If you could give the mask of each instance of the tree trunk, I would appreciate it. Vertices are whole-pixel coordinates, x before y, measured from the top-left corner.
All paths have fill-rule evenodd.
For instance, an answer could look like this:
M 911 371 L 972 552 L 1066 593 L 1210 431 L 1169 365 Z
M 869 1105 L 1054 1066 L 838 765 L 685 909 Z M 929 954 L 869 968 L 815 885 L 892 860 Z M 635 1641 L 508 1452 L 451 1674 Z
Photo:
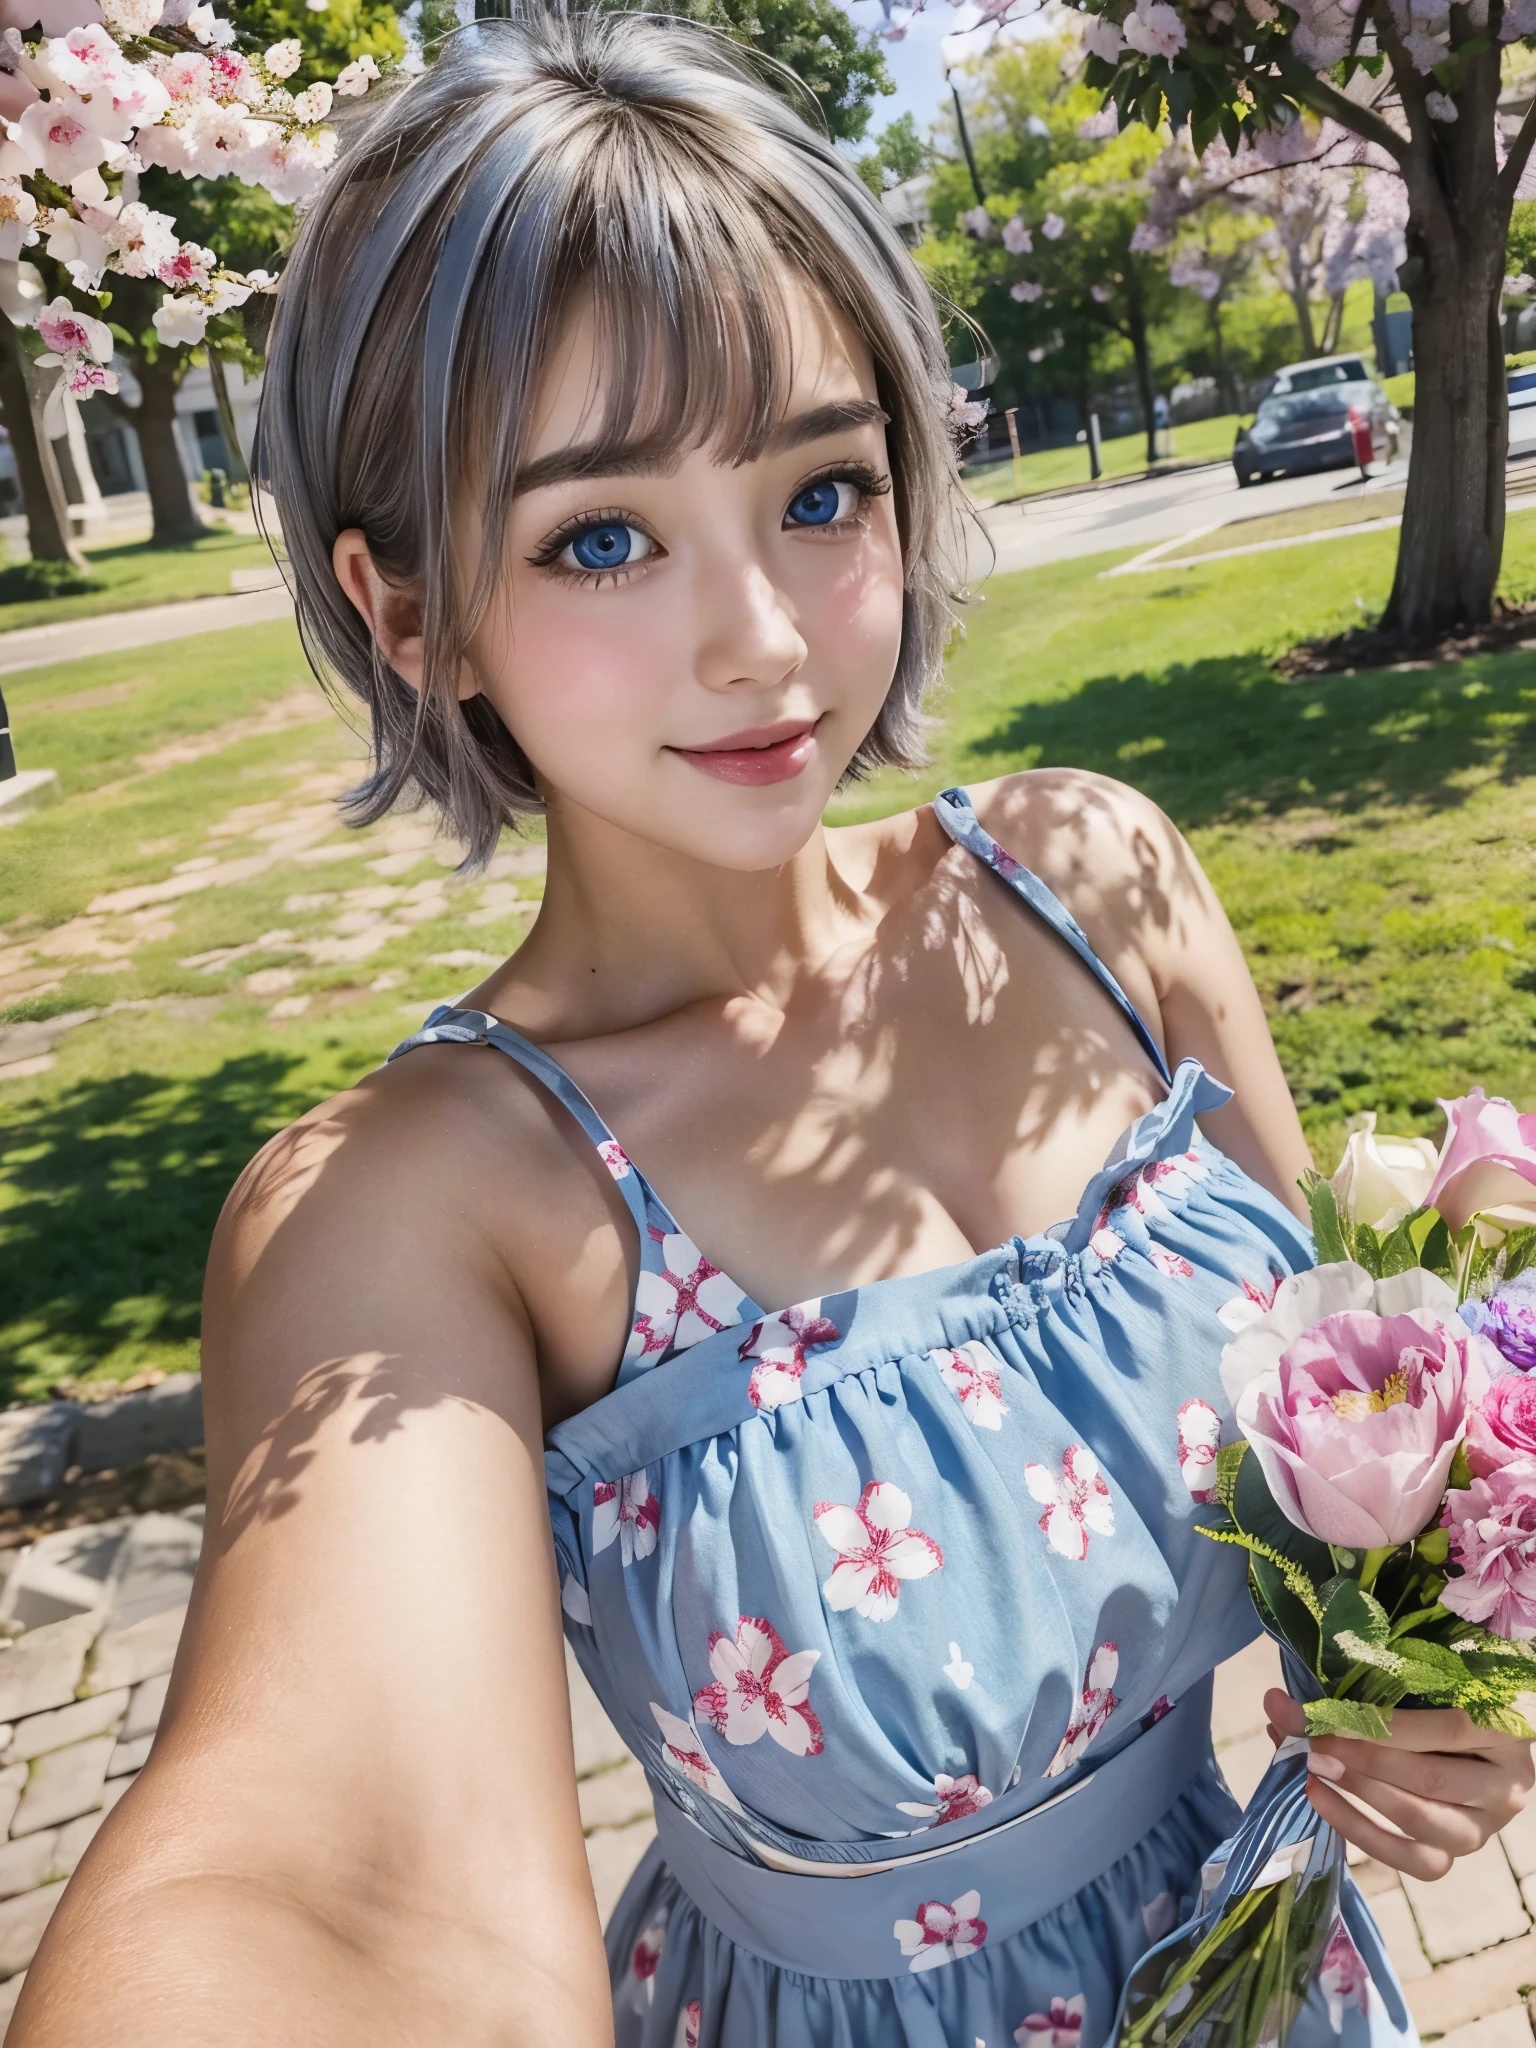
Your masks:
M 67 561 L 84 574 L 87 566 L 83 553 L 71 535 L 65 494 L 52 447 L 42 430 L 43 396 L 26 362 L 20 339 L 11 320 L 0 310 L 0 412 L 12 446 L 28 527 L 30 551 L 35 559 Z
M 230 477 L 233 482 L 248 482 L 248 471 L 240 444 L 223 361 L 210 346 L 206 351 L 209 372 L 230 464 Z
M 1302 262 L 1300 249 L 1293 249 L 1288 252 L 1290 276 L 1287 291 L 1296 313 L 1300 334 L 1302 359 L 1309 359 L 1317 355 L 1318 351 L 1308 290 L 1311 269 Z
M 1408 645 L 1422 645 L 1490 621 L 1502 556 L 1508 420 L 1500 305 L 1510 204 L 1497 175 L 1494 122 L 1499 76 L 1497 48 L 1466 63 L 1459 122 L 1442 127 L 1429 147 L 1416 149 L 1405 169 L 1409 194 L 1408 253 L 1399 278 L 1413 305 L 1416 378 L 1411 459 L 1395 578 L 1383 625 Z
M 1144 415 L 1148 469 L 1157 461 L 1155 398 L 1146 321 L 1139 298 L 1132 297 L 1126 331 L 1133 350 L 1137 388 Z
M 135 353 L 132 368 L 142 396 L 137 408 L 121 408 L 137 430 L 153 518 L 153 544 L 174 545 L 194 540 L 212 531 L 202 521 L 182 462 L 176 424 L 175 397 L 179 379 L 169 351 L 163 351 L 154 363 Z

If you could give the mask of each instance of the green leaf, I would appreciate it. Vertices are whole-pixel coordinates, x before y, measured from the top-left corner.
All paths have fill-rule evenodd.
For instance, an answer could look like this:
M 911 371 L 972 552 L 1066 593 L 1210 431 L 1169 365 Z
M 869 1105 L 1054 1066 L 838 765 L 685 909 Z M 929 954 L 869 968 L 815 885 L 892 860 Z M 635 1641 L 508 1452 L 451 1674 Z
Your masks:
M 1389 1641 L 1391 1629 L 1389 1616 L 1379 1602 L 1361 1589 L 1353 1579 L 1344 1578 L 1337 1581 L 1329 1593 L 1323 1615 L 1325 1638 L 1338 1637 L 1347 1631 L 1360 1641 L 1373 1646 L 1384 1645 Z M 1352 1649 L 1348 1654 L 1359 1659 L 1360 1652 Z
M 1332 1556 L 1327 1545 L 1298 1528 L 1282 1511 L 1269 1491 L 1258 1457 L 1248 1456 L 1238 1463 L 1227 1504 L 1237 1528 L 1257 1540 L 1267 1552 L 1293 1561 L 1315 1589 L 1335 1576 Z
M 1360 1224 L 1355 1229 L 1355 1261 L 1375 1278 L 1383 1278 L 1383 1264 L 1381 1243 L 1374 1228 L 1366 1224 Z
M 1307 1199 L 1319 1263 L 1326 1264 L 1348 1261 L 1352 1255 L 1333 1190 L 1329 1182 L 1314 1170 L 1302 1177 L 1300 1184 Z
M 1359 1701 L 1323 1699 L 1305 1704 L 1306 1730 L 1308 1737 L 1343 1735 L 1384 1742 L 1391 1738 L 1391 1713 Z
M 1381 1270 L 1384 1277 L 1418 1268 L 1419 1263 L 1418 1248 L 1405 1218 L 1391 1233 L 1381 1245 Z
M 1536 1262 L 1536 1227 L 1527 1226 L 1511 1232 L 1505 1239 L 1502 1248 L 1503 1256 L 1500 1268 L 1500 1280 L 1507 1283 Z
M 1449 1277 L 1454 1277 L 1455 1264 L 1451 1238 L 1444 1220 L 1433 1211 L 1426 1211 L 1426 1216 L 1433 1219 L 1431 1225 L 1420 1244 L 1420 1263 L 1427 1269 Z

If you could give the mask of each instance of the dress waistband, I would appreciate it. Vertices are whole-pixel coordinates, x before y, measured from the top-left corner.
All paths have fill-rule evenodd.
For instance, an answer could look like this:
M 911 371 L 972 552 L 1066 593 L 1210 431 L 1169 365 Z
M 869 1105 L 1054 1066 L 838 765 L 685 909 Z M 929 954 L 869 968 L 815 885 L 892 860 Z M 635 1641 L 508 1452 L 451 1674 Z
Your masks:
M 659 1846 L 667 1866 L 700 1913 L 734 1944 L 795 1973 L 836 1980 L 886 1979 L 945 1963 L 1009 1938 L 1069 1900 L 1121 1859 L 1165 1815 L 1211 1757 L 1210 1724 L 1212 1681 L 1208 1674 L 1148 1731 L 1054 1800 L 943 1851 L 855 1877 L 810 1875 L 774 1869 L 721 1847 L 664 1798 L 655 1802 Z

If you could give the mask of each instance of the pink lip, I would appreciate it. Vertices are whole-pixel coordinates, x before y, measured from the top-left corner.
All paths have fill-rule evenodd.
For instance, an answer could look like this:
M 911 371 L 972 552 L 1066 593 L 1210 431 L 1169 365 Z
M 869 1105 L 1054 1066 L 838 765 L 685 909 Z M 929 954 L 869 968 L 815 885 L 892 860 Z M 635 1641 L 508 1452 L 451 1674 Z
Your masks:
M 670 750 L 713 778 L 743 786 L 763 786 L 789 780 L 801 773 L 811 758 L 818 721 L 778 725 L 741 732 L 700 748 L 674 748 Z

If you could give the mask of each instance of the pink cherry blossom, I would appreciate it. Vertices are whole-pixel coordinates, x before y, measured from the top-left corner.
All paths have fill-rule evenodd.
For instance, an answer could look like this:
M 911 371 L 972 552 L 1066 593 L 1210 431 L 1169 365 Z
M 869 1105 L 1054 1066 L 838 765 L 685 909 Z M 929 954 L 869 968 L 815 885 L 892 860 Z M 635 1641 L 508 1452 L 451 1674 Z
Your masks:
M 802 1398 L 801 1383 L 808 1350 L 837 1341 L 840 1334 L 835 1323 L 821 1315 L 819 1297 L 790 1307 L 753 1324 L 739 1348 L 738 1357 L 757 1360 L 749 1379 L 748 1394 L 754 1407 L 767 1412 Z
M 1035 2012 L 1028 2015 L 1014 2031 L 1013 2038 L 1018 2048 L 1079 2048 L 1086 2007 L 1086 1994 L 1078 1993 L 1068 1999 L 1053 1997 L 1048 2012 Z
M 1345 2009 L 1354 2004 L 1362 2014 L 1368 2016 L 1370 2009 L 1370 1979 L 1366 1967 L 1341 1917 L 1336 1923 L 1320 1965 L 1318 1980 L 1326 2000 L 1331 2028 L 1336 2035 L 1342 2033 Z
M 1126 43 L 1140 53 L 1172 59 L 1184 49 L 1188 34 L 1175 8 L 1162 0 L 1137 0 L 1135 11 L 1125 19 L 1122 28 Z
M 650 1362 L 670 1351 L 685 1349 L 740 1321 L 741 1289 L 702 1255 L 695 1244 L 682 1231 L 663 1231 L 652 1224 L 649 1235 L 661 1249 L 662 1271 L 642 1271 L 637 1280 L 634 1323 L 623 1359 Z
M 1065 1734 L 1044 1776 L 1048 1778 L 1060 1775 L 1073 1766 L 1102 1729 L 1120 1703 L 1112 1688 L 1118 1676 L 1119 1658 L 1117 1644 L 1106 1640 L 1098 1646 L 1090 1662 L 1081 1693 Z
M 594 1554 L 608 1548 L 617 1537 L 619 1541 L 624 1568 L 651 1555 L 656 1549 L 659 1527 L 659 1499 L 649 1488 L 647 1474 L 643 1469 L 614 1483 L 603 1481 L 595 1483 L 592 1545 Z
M 856 1508 L 824 1501 L 812 1510 L 818 1531 L 840 1555 L 822 1589 L 830 1607 L 838 1612 L 851 1608 L 861 1616 L 874 1621 L 889 1621 L 897 1612 L 901 1580 L 925 1577 L 943 1568 L 940 1546 L 923 1532 L 909 1528 L 913 1504 L 901 1489 L 890 1482 L 871 1481 L 865 1486 Z
M 1467 1620 L 1484 1626 L 1507 1640 L 1529 1641 L 1536 1637 L 1536 1460 L 1503 1465 L 1474 1481 L 1469 1490 L 1452 1490 L 1446 1497 L 1443 1520 L 1449 1531 L 1449 1559 L 1461 1575 L 1449 1577 L 1440 1597 L 1444 1605 Z
M 824 1746 L 822 1724 L 808 1703 L 811 1672 L 821 1652 L 813 1650 L 790 1653 L 772 1625 L 762 1618 L 741 1616 L 735 1640 L 718 1631 L 710 1637 L 710 1665 L 715 1681 L 694 1695 L 694 1709 L 734 1746 L 754 1744 L 766 1734 L 794 1756 L 819 1756 Z
M 968 1420 L 977 1428 L 998 1431 L 1008 1410 L 1002 1398 L 1001 1379 L 997 1361 L 983 1343 L 972 1340 L 956 1350 L 938 1349 L 929 1353 L 949 1391 L 955 1396 Z
M 1041 232 L 1047 240 L 1054 241 L 1059 240 L 1066 231 L 1066 221 L 1054 212 L 1048 212 L 1041 223 Z
M 1067 1446 L 1060 1475 L 1037 1463 L 1026 1463 L 1024 1470 L 1027 1488 L 1035 1501 L 1047 1504 L 1038 1524 L 1055 1551 L 1073 1561 L 1083 1561 L 1089 1549 L 1090 1531 L 1107 1536 L 1114 1533 L 1114 1512 L 1110 1492 L 1092 1452 L 1076 1444 Z
M 993 1794 L 969 1773 L 956 1778 L 940 1773 L 934 1779 L 934 1803 L 898 1802 L 898 1808 L 903 1814 L 922 1819 L 926 1827 L 913 1832 L 922 1832 L 929 1828 L 938 1828 L 981 1811 L 993 1801 Z
M 980 1893 L 972 1889 L 950 1903 L 927 1901 L 917 1907 L 915 1920 L 897 1920 L 892 1928 L 904 1957 L 910 1958 L 909 1969 L 915 1974 L 974 1954 L 985 1942 L 988 1924 L 980 1918 Z
M 697 1728 L 651 1701 L 650 1709 L 661 1733 L 664 1759 L 674 1771 L 730 1811 L 741 1813 L 742 1808 L 713 1761 L 704 1749 Z
M 1033 245 L 1029 228 L 1020 216 L 1014 215 L 1002 226 L 1001 237 L 1004 248 L 1009 254 L 1018 255 L 1031 253 Z
M 1017 279 L 1009 287 L 1010 295 L 1015 301 L 1023 303 L 1032 303 L 1039 300 L 1044 295 L 1044 287 L 1037 282 L 1024 279 Z
M 1124 39 L 1118 26 L 1103 15 L 1089 15 L 1084 30 L 1084 46 L 1093 54 L 1112 64 L 1118 62 L 1124 45 Z
M 1178 1447 L 1180 1471 L 1194 1503 L 1203 1504 L 1213 1501 L 1216 1461 L 1222 1430 L 1220 1417 L 1209 1403 L 1198 1398 L 1182 1403 L 1177 1412 Z

